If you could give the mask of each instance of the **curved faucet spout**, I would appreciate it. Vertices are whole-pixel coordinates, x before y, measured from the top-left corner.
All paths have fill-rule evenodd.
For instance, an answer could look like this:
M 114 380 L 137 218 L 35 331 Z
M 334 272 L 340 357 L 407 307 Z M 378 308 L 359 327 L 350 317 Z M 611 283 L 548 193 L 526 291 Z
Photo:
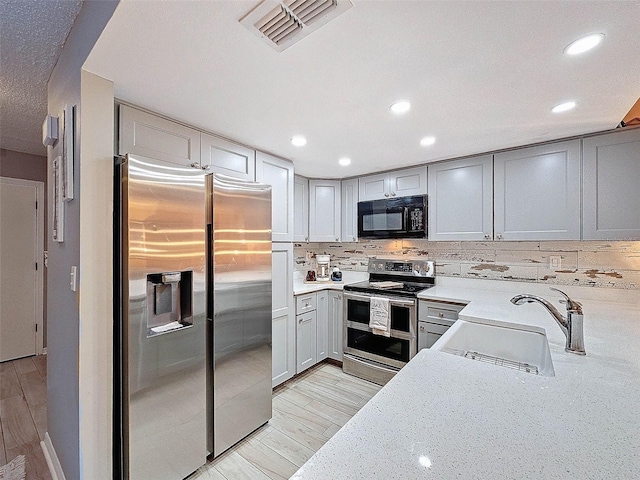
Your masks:
M 565 335 L 566 339 L 565 351 L 580 355 L 585 355 L 583 327 L 583 314 L 581 304 L 573 300 L 561 290 L 550 288 L 562 294 L 566 298 L 560 303 L 566 303 L 567 311 L 567 316 L 566 318 L 549 302 L 543 298 L 532 294 L 523 294 L 514 296 L 510 301 L 515 305 L 521 305 L 525 303 L 531 303 L 535 302 L 543 305 L 556 321 Z
M 549 302 L 543 298 L 535 295 L 529 294 L 520 294 L 522 295 L 517 295 L 512 298 L 511 301 L 514 305 L 521 305 L 525 303 L 532 303 L 537 302 L 544 306 L 554 318 L 566 336 L 568 329 L 568 324 L 566 318 L 558 311 L 556 307 Z

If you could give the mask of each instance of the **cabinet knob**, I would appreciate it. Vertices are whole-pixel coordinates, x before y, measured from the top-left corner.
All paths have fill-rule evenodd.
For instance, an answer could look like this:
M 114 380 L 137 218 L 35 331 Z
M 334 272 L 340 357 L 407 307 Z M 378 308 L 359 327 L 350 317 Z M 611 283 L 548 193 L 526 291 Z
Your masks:
M 387 193 L 383 194 L 386 196 L 384 197 L 389 197 L 389 194 Z
M 443 318 L 444 316 L 445 315 L 441 312 L 438 314 L 440 318 Z
M 339 238 L 337 237 L 336 236 L 335 241 L 339 241 Z
M 396 193 L 395 192 L 391 192 L 391 196 L 396 196 Z
M 490 235 L 486 234 L 485 233 L 484 238 L 488 240 L 490 239 Z
M 495 237 L 499 240 L 502 240 L 503 239 L 503 235 L 501 234 L 499 234 Z
M 421 332 L 424 332 L 425 331 L 425 327 L 424 326 L 420 326 L 419 328 Z
M 305 237 L 305 241 L 308 241 L 308 237 Z

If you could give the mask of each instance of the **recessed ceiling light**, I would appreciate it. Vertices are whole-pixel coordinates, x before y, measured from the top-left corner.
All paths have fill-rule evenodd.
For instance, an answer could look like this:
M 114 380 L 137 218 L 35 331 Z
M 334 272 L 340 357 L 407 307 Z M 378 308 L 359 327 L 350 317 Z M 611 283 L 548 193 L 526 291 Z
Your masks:
M 425 146 L 430 146 L 434 144 L 436 140 L 437 139 L 433 136 L 425 136 L 427 137 L 423 137 L 420 141 L 420 145 Z
M 291 143 L 295 146 L 299 146 L 297 147 L 303 146 L 307 144 L 307 140 L 304 136 L 298 135 L 291 137 Z
M 576 40 L 565 47 L 564 52 L 569 55 L 577 55 L 585 52 L 594 48 L 601 43 L 605 36 L 604 34 L 600 33 L 596 34 L 591 34 Z
M 390 106 L 390 110 L 394 113 L 397 114 L 401 114 L 405 113 L 409 111 L 411 106 L 410 102 L 406 101 L 397 101 Z
M 572 101 L 562 103 L 552 108 L 551 111 L 554 113 L 560 113 L 568 111 L 572 109 L 576 106 L 576 102 Z
M 351 161 L 351 159 L 347 157 L 343 157 L 338 160 L 339 165 L 343 166 L 347 166 L 350 165 Z

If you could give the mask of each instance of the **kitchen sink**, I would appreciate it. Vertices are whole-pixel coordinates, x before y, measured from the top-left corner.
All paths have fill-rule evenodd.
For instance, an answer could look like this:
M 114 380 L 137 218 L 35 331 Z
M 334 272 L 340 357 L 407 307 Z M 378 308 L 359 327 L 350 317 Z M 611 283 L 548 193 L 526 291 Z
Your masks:
M 473 321 L 459 320 L 430 348 L 470 359 L 544 376 L 555 376 L 546 333 L 542 328 L 505 322 L 492 322 L 484 323 Z

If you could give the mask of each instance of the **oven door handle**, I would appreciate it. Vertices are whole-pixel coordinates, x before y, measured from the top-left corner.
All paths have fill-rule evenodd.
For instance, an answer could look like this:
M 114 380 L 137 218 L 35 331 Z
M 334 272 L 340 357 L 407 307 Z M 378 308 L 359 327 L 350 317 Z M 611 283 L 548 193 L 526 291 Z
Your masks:
M 398 305 L 402 305 L 415 306 L 416 302 L 415 300 L 403 300 L 393 297 L 388 296 L 390 303 Z M 362 295 L 350 293 L 344 293 L 345 299 L 358 299 L 370 301 L 372 296 L 377 296 L 375 295 Z

